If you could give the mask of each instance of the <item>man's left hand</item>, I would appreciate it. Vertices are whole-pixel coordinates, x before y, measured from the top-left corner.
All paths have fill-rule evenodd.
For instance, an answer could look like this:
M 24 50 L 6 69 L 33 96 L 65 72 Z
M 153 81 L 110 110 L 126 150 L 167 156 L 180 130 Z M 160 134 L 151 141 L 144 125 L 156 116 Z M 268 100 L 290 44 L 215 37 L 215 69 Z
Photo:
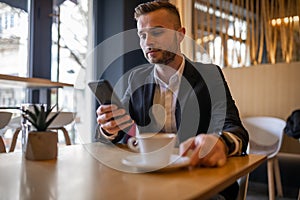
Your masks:
M 195 137 L 190 138 L 184 142 L 180 144 L 180 155 L 185 156 L 187 155 L 190 150 L 192 150 L 190 165 L 193 166 L 199 166 L 197 165 L 208 167 L 220 167 L 226 164 L 227 158 L 226 151 L 226 147 L 224 143 L 215 135 L 211 134 L 200 134 Z

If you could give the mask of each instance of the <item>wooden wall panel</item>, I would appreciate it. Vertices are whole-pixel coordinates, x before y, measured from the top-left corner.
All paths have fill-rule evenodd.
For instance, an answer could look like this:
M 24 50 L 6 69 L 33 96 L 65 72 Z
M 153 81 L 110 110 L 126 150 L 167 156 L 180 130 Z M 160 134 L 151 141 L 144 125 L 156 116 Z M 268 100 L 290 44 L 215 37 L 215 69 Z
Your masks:
M 286 63 L 258 65 L 249 67 L 237 68 L 224 68 L 223 71 L 231 91 L 232 95 L 235 100 L 240 112 L 241 117 L 262 115 L 278 117 L 286 120 L 293 110 L 300 109 L 300 62 L 296 62 L 294 63 L 286 64 Z M 285 137 L 282 151 L 287 152 L 293 152 L 300 153 L 300 143 L 294 139 Z

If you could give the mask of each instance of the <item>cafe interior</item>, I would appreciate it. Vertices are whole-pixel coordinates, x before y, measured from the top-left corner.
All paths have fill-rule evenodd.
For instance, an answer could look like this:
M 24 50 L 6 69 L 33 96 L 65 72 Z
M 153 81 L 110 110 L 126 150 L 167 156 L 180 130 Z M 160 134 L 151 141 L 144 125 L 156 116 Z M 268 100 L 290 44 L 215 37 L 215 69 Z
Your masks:
M 1 185 L 6 185 L 0 192 L 0 199 L 70 199 L 109 199 L 113 198 L 136 199 L 172 198 L 177 199 L 208 199 L 230 183 L 225 180 L 219 190 L 207 189 L 206 194 L 194 193 L 192 185 L 196 175 L 182 169 L 164 173 L 133 173 L 121 173 L 105 169 L 111 165 L 91 165 L 93 158 L 104 162 L 117 155 L 107 147 L 103 147 L 93 138 L 97 128 L 96 117 L 96 110 L 99 105 L 88 83 L 102 78 L 110 81 L 119 98 L 123 95 L 127 86 L 128 75 L 131 70 L 147 63 L 141 50 L 136 32 L 136 22 L 133 16 L 135 6 L 150 0 L 0 0 L 0 144 L 2 144 L 0 156 L 1 174 L 15 174 L 10 178 L 0 178 Z M 238 180 L 244 192 L 238 199 L 274 199 L 287 200 L 300 198 L 300 115 L 298 111 L 298 119 L 292 118 L 300 108 L 300 0 L 168 0 L 177 7 L 181 16 L 182 25 L 186 28 L 186 35 L 181 47 L 185 56 L 194 61 L 214 64 L 220 66 L 239 111 L 240 117 L 250 136 L 249 154 L 264 154 L 264 159 L 243 174 L 239 172 L 231 176 Z M 56 161 L 24 161 L 24 126 L 23 108 L 38 104 L 54 106 L 52 112 L 59 111 L 59 115 L 48 128 L 58 134 L 58 153 Z M 121 174 L 120 184 L 113 182 L 124 195 L 114 196 L 116 192 L 103 182 L 114 178 Z M 179 191 L 167 196 L 161 190 L 175 189 Z M 63 156 L 77 153 L 76 162 Z M 77 171 L 71 167 L 60 170 L 67 163 L 78 166 Z M 84 146 L 87 154 L 79 152 L 75 146 Z M 286 130 L 288 123 L 292 123 L 295 128 L 293 132 Z M 102 147 L 107 157 L 97 157 L 95 151 L 101 154 Z M 251 146 L 252 140 L 263 147 L 256 151 L 255 145 Z M 87 181 L 83 191 L 78 190 L 84 185 L 79 180 Z M 92 173 L 99 175 L 99 181 L 93 179 Z M 35 170 L 46 174 L 36 177 Z M 38 187 L 35 182 L 43 182 L 43 187 Z M 107 173 L 103 175 L 99 174 L 98 168 Z M 79 178 L 76 176 L 87 176 L 88 180 Z M 89 159 L 85 158 L 86 154 L 93 155 Z M 137 187 L 129 192 L 129 186 Z M 186 189 L 180 182 L 184 183 L 190 189 Z M 191 180 L 184 178 L 184 172 Z M 175 177 L 178 172 L 183 177 Z M 160 191 L 155 185 L 161 185 Z M 90 147 L 93 143 L 98 146 Z

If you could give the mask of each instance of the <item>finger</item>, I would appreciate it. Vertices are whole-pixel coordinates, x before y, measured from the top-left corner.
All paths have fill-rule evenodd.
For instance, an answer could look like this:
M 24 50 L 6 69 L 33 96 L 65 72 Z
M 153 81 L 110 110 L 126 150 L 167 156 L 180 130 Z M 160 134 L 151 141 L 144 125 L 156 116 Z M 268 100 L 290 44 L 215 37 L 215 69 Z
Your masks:
M 221 167 L 225 165 L 227 161 L 226 157 L 225 159 L 221 159 L 217 161 L 217 167 Z
M 129 115 L 124 115 L 126 116 L 123 116 L 117 119 L 110 120 L 104 123 L 102 123 L 101 127 L 104 129 L 112 132 L 118 130 L 118 131 L 121 130 L 120 126 L 124 123 L 132 124 L 133 123 L 133 119 L 132 121 Z M 123 125 L 122 127 L 124 127 Z
M 100 115 L 104 113 L 110 112 L 117 109 L 118 108 L 117 106 L 113 104 L 108 104 L 110 105 L 102 105 L 98 107 L 97 112 L 96 110 L 97 115 Z
M 123 109 L 117 109 L 115 110 L 111 112 L 111 111 L 104 113 L 103 113 L 100 115 L 98 115 L 97 120 L 97 121 L 99 124 L 103 124 L 113 119 L 114 118 L 119 118 L 119 117 L 124 115 L 127 112 Z
M 190 157 L 191 160 L 190 163 L 191 166 L 195 166 L 199 164 L 199 155 L 201 151 L 202 153 L 203 144 L 205 139 L 205 135 L 199 134 L 201 135 L 197 135 L 194 140 L 194 144 L 195 146 L 194 151 L 193 151 L 191 156 Z
M 120 130 L 121 129 L 117 126 L 112 126 L 111 127 L 110 122 L 104 124 L 103 125 L 102 123 L 101 128 L 107 132 L 107 133 L 112 134 L 117 134 Z
M 220 156 L 222 155 L 217 152 L 215 153 L 213 153 L 209 154 L 205 157 L 201 159 L 199 159 L 199 164 L 207 167 L 220 167 L 224 165 L 225 165 L 226 161 L 226 157 Z
M 117 117 L 122 116 L 126 114 L 126 113 L 125 109 L 115 109 L 117 110 L 113 110 L 111 113 L 113 118 L 119 118 Z
M 179 154 L 182 156 L 186 156 L 189 150 L 193 149 L 195 148 L 194 139 L 196 137 L 191 137 L 193 138 L 190 138 L 184 142 L 180 144 L 179 149 Z
M 116 133 L 127 128 L 131 126 L 134 122 L 132 119 L 130 122 L 121 124 L 122 125 L 112 127 L 110 126 L 105 127 L 105 125 L 101 126 L 101 127 L 109 133 L 112 134 Z
M 97 122 L 100 124 L 104 124 L 108 122 L 113 118 L 113 114 L 111 112 L 109 113 L 102 114 L 97 117 Z
M 199 152 L 201 152 L 202 145 L 200 144 L 196 145 L 196 146 L 190 158 L 190 164 L 191 166 L 195 166 L 199 164 L 199 159 L 200 161 L 199 156 Z
M 119 125 L 119 129 L 122 130 L 123 130 L 133 125 L 134 121 L 132 120 L 126 123 L 122 123 L 124 124 Z
M 199 161 L 199 165 L 201 165 L 207 167 L 221 167 L 225 165 L 227 160 L 225 159 L 227 158 L 223 158 L 217 159 L 210 158 L 205 160 L 201 159 Z
M 133 121 L 129 115 L 125 115 L 123 116 L 118 118 L 114 118 L 116 119 L 114 120 L 116 124 L 116 126 L 120 126 L 124 123 L 133 123 Z

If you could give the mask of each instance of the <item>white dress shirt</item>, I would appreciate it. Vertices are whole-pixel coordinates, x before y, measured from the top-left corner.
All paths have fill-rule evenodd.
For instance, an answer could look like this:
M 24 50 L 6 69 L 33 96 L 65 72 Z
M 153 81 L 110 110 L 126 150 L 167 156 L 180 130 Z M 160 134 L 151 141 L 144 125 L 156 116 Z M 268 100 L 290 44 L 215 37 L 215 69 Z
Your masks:
M 157 123 L 162 127 L 163 127 L 162 131 L 169 133 L 177 133 L 176 119 L 175 114 L 177 98 L 182 75 L 184 69 L 185 63 L 184 57 L 180 66 L 178 70 L 172 75 L 167 83 L 162 80 L 159 76 L 157 69 L 159 66 L 156 65 L 154 71 L 154 77 L 156 84 L 155 92 L 153 102 L 152 113 Z M 169 67 L 167 66 L 160 66 L 161 67 Z M 161 106 L 154 106 L 159 105 Z

